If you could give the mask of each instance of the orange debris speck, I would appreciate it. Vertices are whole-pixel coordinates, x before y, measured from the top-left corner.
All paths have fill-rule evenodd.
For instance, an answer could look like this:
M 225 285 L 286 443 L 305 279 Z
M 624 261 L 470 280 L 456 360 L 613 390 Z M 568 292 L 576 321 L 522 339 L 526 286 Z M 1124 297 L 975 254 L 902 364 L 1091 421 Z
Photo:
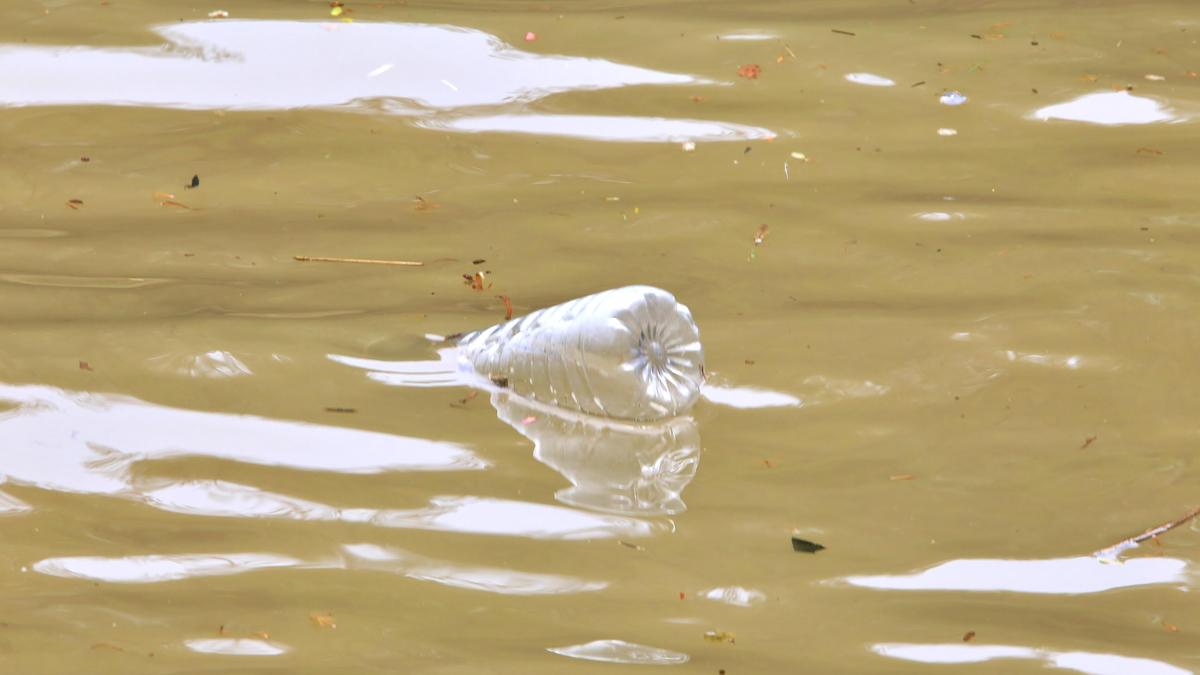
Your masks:
M 737 76 L 749 79 L 757 79 L 761 72 L 761 67 L 756 64 L 746 64 L 739 67 L 737 71 Z

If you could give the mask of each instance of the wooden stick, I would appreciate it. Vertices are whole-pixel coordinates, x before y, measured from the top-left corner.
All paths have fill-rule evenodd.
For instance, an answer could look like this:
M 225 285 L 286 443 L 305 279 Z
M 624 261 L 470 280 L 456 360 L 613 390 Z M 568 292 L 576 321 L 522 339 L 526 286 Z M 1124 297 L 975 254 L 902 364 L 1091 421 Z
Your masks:
M 404 266 L 424 266 L 424 262 L 416 261 L 392 260 L 348 258 L 338 257 L 304 256 L 297 255 L 293 258 L 298 261 L 310 261 L 373 264 Z
M 1147 540 L 1155 538 L 1200 516 L 1200 507 L 1197 507 L 1177 519 L 1149 529 L 1135 536 L 1126 539 L 1113 545 L 1095 552 L 1094 555 L 1101 556 L 1114 556 Z

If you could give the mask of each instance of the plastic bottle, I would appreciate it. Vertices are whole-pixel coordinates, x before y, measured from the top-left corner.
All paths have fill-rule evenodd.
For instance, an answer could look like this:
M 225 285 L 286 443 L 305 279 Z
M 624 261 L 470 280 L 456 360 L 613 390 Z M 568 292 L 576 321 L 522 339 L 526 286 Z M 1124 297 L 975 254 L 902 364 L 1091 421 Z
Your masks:
M 647 286 L 629 286 L 599 293 L 531 313 L 526 316 L 460 337 L 460 359 L 476 372 L 524 397 L 560 407 L 618 419 L 646 421 L 684 414 L 697 402 L 703 380 L 703 352 L 697 327 L 689 310 L 665 290 Z

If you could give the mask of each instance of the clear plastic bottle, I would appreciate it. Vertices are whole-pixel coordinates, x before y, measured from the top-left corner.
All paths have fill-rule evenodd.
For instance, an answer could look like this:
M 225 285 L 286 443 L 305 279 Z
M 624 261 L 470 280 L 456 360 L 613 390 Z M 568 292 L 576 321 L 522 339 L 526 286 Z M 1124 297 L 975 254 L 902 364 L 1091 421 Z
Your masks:
M 476 372 L 524 397 L 560 407 L 613 418 L 646 421 L 679 415 L 689 410 L 699 397 L 703 376 L 703 352 L 697 327 L 689 310 L 665 290 L 647 286 L 629 286 L 599 293 L 531 313 L 523 317 L 460 337 L 460 359 Z

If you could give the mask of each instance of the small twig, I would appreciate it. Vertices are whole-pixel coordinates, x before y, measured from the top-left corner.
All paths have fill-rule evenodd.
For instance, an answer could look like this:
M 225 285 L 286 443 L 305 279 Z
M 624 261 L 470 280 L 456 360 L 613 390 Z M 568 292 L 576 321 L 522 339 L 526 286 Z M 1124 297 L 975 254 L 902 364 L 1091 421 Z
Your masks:
M 424 262 L 416 261 L 390 260 L 349 258 L 337 257 L 305 256 L 295 255 L 294 260 L 301 261 L 336 262 L 347 263 L 372 264 L 406 266 L 424 266 Z
M 1142 542 L 1155 538 L 1200 516 L 1200 507 L 1197 507 L 1177 519 L 1147 530 L 1137 535 L 1095 552 L 1093 555 L 1104 557 L 1114 557 L 1121 552 L 1135 547 Z

